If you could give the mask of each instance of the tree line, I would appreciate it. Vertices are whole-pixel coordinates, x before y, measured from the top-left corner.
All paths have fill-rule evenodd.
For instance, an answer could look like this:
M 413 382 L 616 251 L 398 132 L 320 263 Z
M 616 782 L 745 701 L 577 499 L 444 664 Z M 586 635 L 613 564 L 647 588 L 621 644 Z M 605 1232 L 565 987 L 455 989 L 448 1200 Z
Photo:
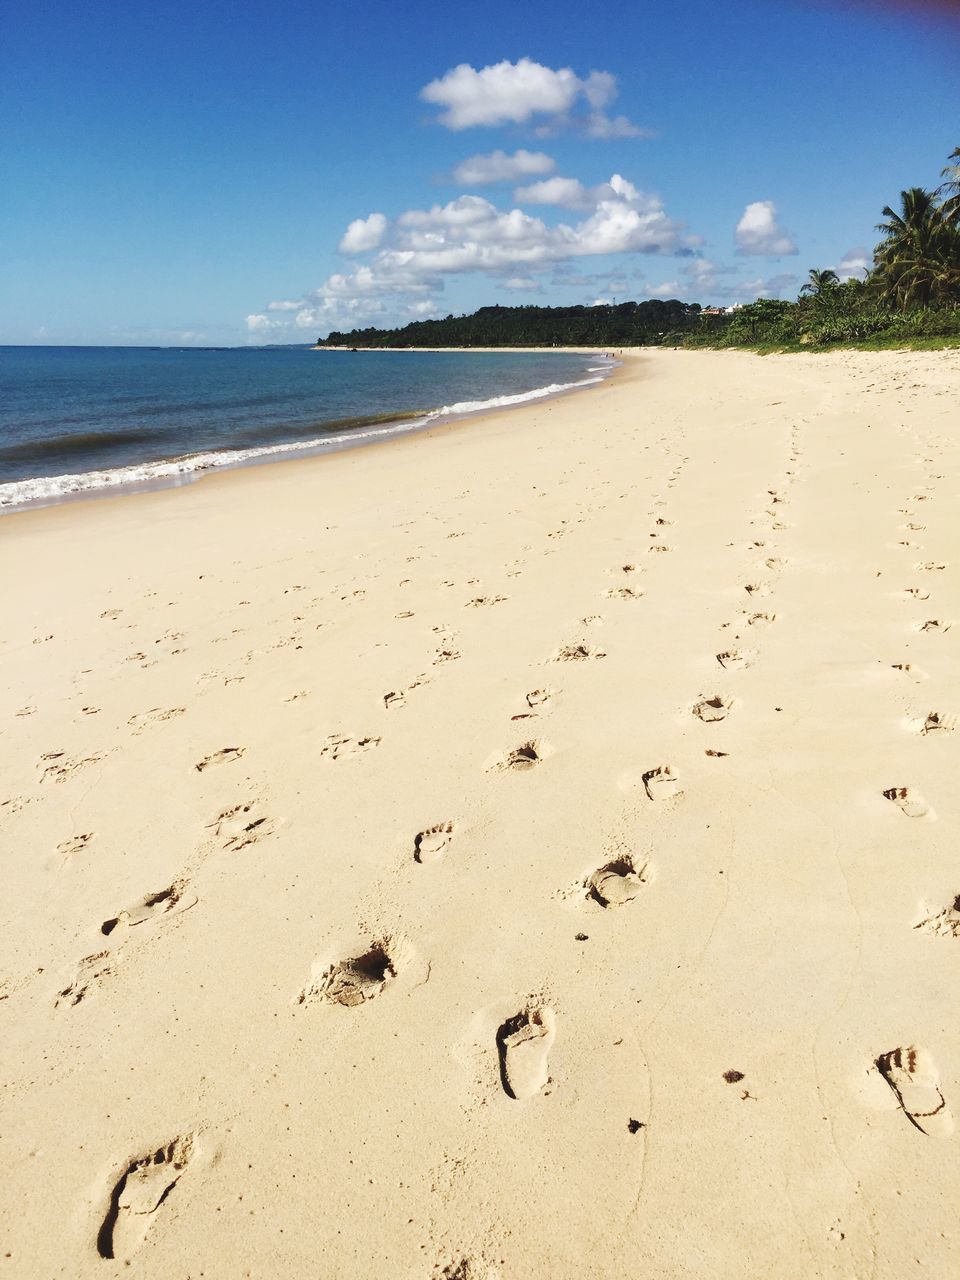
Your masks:
M 673 301 L 652 300 L 609 305 L 553 307 L 531 306 L 486 306 L 469 315 L 415 321 L 401 328 L 389 330 L 374 328 L 355 329 L 349 333 L 331 332 L 327 338 L 318 340 L 318 346 L 379 347 L 409 347 L 606 346 L 648 345 L 660 341 L 665 333 L 682 328 L 701 311 L 700 305 Z
M 960 341 L 960 146 L 952 152 L 936 189 L 914 187 L 901 192 L 898 209 L 886 206 L 876 230 L 882 234 L 865 278 L 841 281 L 833 269 L 811 269 L 796 301 L 765 299 L 725 312 L 674 299 L 564 307 L 485 307 L 470 315 L 417 321 L 397 329 L 370 328 L 331 332 L 318 346 L 376 347 L 621 346 L 668 345 L 785 349 L 836 345 L 951 344 Z

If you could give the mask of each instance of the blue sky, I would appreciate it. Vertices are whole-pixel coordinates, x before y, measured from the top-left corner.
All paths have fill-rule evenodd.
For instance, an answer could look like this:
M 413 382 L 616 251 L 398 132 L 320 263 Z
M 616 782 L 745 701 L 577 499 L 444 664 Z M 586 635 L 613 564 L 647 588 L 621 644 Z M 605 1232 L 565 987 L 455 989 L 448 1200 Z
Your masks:
M 880 211 L 905 185 L 933 185 L 960 136 L 960 5 L 909 0 L 642 0 L 587 11 L 582 4 L 489 0 L 475 8 L 425 0 L 357 4 L 167 0 L 160 6 L 92 0 L 73 6 L 36 0 L 7 19 L 0 56 L 0 117 L 6 154 L 0 210 L 0 342 L 184 344 L 307 341 L 330 329 L 464 311 L 493 302 L 557 304 L 661 296 L 724 304 L 765 294 L 793 297 L 810 266 L 854 269 L 874 243 Z

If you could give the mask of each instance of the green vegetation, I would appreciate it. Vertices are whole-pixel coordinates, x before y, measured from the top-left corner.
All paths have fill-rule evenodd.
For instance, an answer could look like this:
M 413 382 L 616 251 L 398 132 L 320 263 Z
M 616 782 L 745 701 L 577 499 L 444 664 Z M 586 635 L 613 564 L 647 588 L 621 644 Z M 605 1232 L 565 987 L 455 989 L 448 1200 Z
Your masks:
M 848 345 L 867 348 L 960 346 L 960 148 L 956 148 L 942 172 L 943 182 L 932 192 L 918 186 L 901 192 L 899 209 L 884 207 L 872 268 L 865 279 L 841 281 L 832 269 L 811 269 L 796 302 L 765 299 L 727 311 L 674 300 L 581 307 L 486 307 L 469 316 L 420 321 L 395 330 L 368 329 L 331 333 L 319 346 L 377 347 L 616 346 L 657 345 L 748 348 L 762 351 L 819 349 Z
M 699 304 L 653 300 L 612 305 L 559 307 L 520 306 L 516 307 L 487 306 L 470 315 L 418 321 L 396 330 L 360 329 L 349 333 L 331 332 L 327 339 L 318 341 L 319 346 L 378 347 L 412 347 L 607 346 L 650 345 L 660 342 L 667 333 L 683 328 L 701 313 Z

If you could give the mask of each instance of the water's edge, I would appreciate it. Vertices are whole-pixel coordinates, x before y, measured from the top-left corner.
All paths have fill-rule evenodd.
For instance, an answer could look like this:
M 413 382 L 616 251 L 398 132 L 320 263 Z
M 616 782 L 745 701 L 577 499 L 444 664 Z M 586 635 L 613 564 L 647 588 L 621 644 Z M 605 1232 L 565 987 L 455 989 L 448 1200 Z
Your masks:
M 420 412 L 398 411 L 317 424 L 323 434 L 304 440 L 245 448 L 208 451 L 110 469 L 39 477 L 0 484 L 0 514 L 13 514 L 77 499 L 129 495 L 191 483 L 212 471 L 230 470 L 251 465 L 314 456 L 375 443 L 490 412 L 522 406 L 533 401 L 562 395 L 601 383 L 617 365 L 611 362 L 586 368 L 589 376 L 570 383 L 554 383 L 522 393 L 495 396 L 486 400 L 463 401 Z

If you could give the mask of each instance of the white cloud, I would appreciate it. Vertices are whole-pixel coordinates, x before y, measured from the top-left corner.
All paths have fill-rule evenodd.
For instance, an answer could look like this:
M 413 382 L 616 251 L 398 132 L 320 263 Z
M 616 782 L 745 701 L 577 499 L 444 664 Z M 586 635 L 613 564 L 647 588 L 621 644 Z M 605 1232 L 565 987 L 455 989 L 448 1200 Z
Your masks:
M 533 152 L 518 148 L 511 156 L 500 149 L 488 154 L 475 155 L 461 162 L 453 171 L 453 178 L 457 184 L 469 186 L 517 180 L 521 178 L 551 173 L 555 167 L 555 161 L 543 152 Z
M 797 246 L 791 235 L 778 224 L 775 202 L 768 200 L 749 203 L 736 227 L 737 252 L 742 255 L 780 256 L 797 253 Z
M 611 118 L 601 111 L 594 111 L 587 116 L 585 124 L 585 131 L 588 137 L 599 139 L 616 139 L 652 136 L 652 131 L 635 125 L 622 115 Z
M 752 302 L 762 298 L 780 298 L 785 292 L 795 294 L 798 278 L 794 273 L 782 273 L 772 277 L 766 278 L 759 277 L 751 280 L 734 282 L 723 290 L 727 297 L 742 303 Z
M 438 119 L 447 128 L 457 131 L 471 127 L 529 123 L 534 116 L 550 117 L 546 129 L 564 127 L 583 127 L 588 137 L 601 138 L 641 136 L 644 132 L 623 116 L 611 120 L 603 110 L 617 95 L 616 79 L 610 72 L 592 71 L 582 79 L 570 68 L 553 69 L 527 58 L 521 58 L 515 64 L 506 60 L 477 69 L 466 63 L 460 64 L 425 86 L 419 94 L 422 99 L 442 109 Z M 571 116 L 572 109 L 582 98 L 590 109 L 584 117 Z
M 246 317 L 245 322 L 248 331 L 255 334 L 267 332 L 284 326 L 284 322 L 279 320 L 275 320 L 264 314 L 251 314 Z
M 843 256 L 836 269 L 838 275 L 841 281 L 849 279 L 863 280 L 872 267 L 872 255 L 865 247 L 856 247 L 848 250 Z
M 514 200 L 521 203 L 553 205 L 576 209 L 592 207 L 595 203 L 591 198 L 589 190 L 576 179 L 556 176 L 514 190 Z
M 528 293 L 541 291 L 541 285 L 534 276 L 512 276 L 502 281 L 502 286 L 508 290 Z
M 387 219 L 383 214 L 374 212 L 365 219 L 356 219 L 350 223 L 338 246 L 341 252 L 351 254 L 366 252 L 377 248 L 381 242 L 387 227 Z
M 534 290 L 537 272 L 591 256 L 625 253 L 662 254 L 683 253 L 692 239 L 668 216 L 659 198 L 641 191 L 620 175 L 614 174 L 608 182 L 589 189 L 569 179 L 583 195 L 587 214 L 580 220 L 550 225 L 517 207 L 504 210 L 479 195 L 464 194 L 446 204 L 406 211 L 384 228 L 381 242 L 367 261 L 348 272 L 333 274 L 303 299 L 272 303 L 268 309 L 275 313 L 294 313 L 295 318 L 250 317 L 247 324 L 253 333 L 290 323 L 302 328 L 348 328 L 384 314 L 427 314 L 447 277 L 478 273 L 498 278 L 513 290 Z M 620 292 L 611 275 L 605 288 Z
M 582 84 L 582 91 L 590 106 L 596 110 L 602 109 L 615 99 L 618 91 L 615 76 L 608 72 L 592 71 L 586 80 Z
M 440 122 L 454 131 L 482 124 L 486 126 L 525 122 L 535 114 L 558 114 L 569 110 L 582 90 L 582 82 L 569 67 L 554 71 L 526 57 L 515 63 L 505 61 L 477 70 L 464 62 L 422 88 L 420 98 L 444 109 L 439 118 Z
M 439 308 L 436 302 L 431 299 L 426 299 L 411 303 L 406 308 L 406 313 L 413 318 L 420 319 L 431 317 L 439 314 Z
M 576 210 L 598 208 L 603 202 L 618 201 L 638 205 L 648 200 L 633 184 L 618 174 L 614 174 L 608 182 L 589 188 L 575 179 L 556 176 L 515 190 L 513 199 L 519 203 L 554 205 Z
M 661 284 L 647 288 L 646 293 L 652 298 L 668 299 L 679 297 L 680 286 L 678 281 L 674 280 L 661 283 Z

